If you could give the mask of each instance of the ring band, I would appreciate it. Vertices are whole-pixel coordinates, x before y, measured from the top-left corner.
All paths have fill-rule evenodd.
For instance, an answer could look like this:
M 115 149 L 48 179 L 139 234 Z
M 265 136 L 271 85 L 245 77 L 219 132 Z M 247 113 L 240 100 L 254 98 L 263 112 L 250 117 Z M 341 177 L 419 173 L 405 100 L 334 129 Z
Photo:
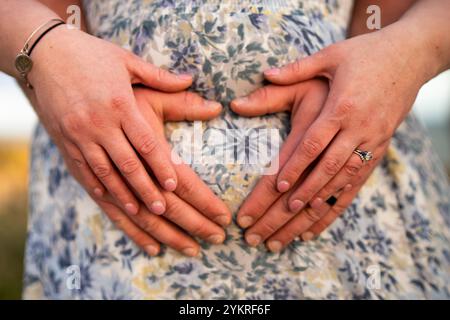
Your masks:
M 359 149 L 356 149 L 352 152 L 359 156 L 362 162 L 365 163 L 373 159 L 373 155 L 372 152 L 368 151 L 364 151 Z

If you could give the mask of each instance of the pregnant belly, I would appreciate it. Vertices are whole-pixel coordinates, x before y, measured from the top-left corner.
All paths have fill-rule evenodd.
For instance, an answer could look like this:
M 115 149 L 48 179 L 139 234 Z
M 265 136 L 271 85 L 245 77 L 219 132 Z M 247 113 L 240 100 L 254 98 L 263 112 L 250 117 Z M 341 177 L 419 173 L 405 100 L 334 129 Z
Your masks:
M 283 1 L 283 6 L 268 5 L 271 1 L 263 1 L 257 6 L 252 6 L 256 1 L 127 1 L 85 1 L 91 33 L 129 48 L 150 62 L 178 73 L 189 73 L 194 75 L 195 79 L 191 89 L 206 98 L 221 102 L 225 109 L 220 117 L 206 123 L 170 123 L 166 125 L 167 136 L 176 151 L 221 198 L 235 211 L 261 175 L 273 173 L 277 169 L 276 154 L 289 129 L 288 114 L 278 114 L 252 118 L 237 117 L 229 108 L 229 102 L 234 98 L 246 95 L 263 85 L 262 72 L 268 68 L 285 64 L 297 58 L 311 53 L 344 36 L 346 29 L 329 15 L 334 9 L 328 7 L 328 1 L 303 1 L 297 0 Z

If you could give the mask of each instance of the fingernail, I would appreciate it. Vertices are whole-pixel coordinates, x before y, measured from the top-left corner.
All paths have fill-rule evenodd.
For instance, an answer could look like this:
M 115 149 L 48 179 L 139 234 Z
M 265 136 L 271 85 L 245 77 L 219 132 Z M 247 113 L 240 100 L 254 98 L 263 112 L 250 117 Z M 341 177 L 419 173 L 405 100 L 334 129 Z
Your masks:
M 264 74 L 270 76 L 274 75 L 278 75 L 280 73 L 280 69 L 278 68 L 274 68 L 270 69 L 266 70 L 265 69 Z
M 94 194 L 98 197 L 102 197 L 103 195 L 103 191 L 99 188 L 95 188 L 94 190 Z
M 183 254 L 185 254 L 187 256 L 193 257 L 197 256 L 198 252 L 196 249 L 192 248 L 186 248 L 182 250 Z
M 178 73 L 177 78 L 184 81 L 188 80 L 192 80 L 192 75 L 188 74 L 179 74 Z
M 306 232 L 301 235 L 302 240 L 307 241 L 308 241 L 314 238 L 314 233 L 313 233 L 309 231 Z
M 220 215 L 214 219 L 215 222 L 222 226 L 228 226 L 230 224 L 231 220 L 229 216 L 227 215 Z
M 146 247 L 144 248 L 147 253 L 151 256 L 155 256 L 157 255 L 159 251 L 157 247 L 153 245 L 146 245 L 148 246 L 144 246 Z
M 261 240 L 261 236 L 260 236 L 256 234 L 251 234 L 246 237 L 246 242 L 252 246 L 258 246 L 260 244 Z
M 322 206 L 324 202 L 322 198 L 319 197 L 315 199 L 310 203 L 312 204 L 310 204 L 312 208 L 317 209 L 318 209 Z
M 213 235 L 212 235 L 207 238 L 208 242 L 215 244 L 221 244 L 225 239 L 224 235 L 219 234 L 215 234 Z
M 166 190 L 171 192 L 174 191 L 176 188 L 176 181 L 173 179 L 167 179 L 164 184 L 165 191 Z
M 131 203 L 127 203 L 126 205 L 125 203 L 125 208 L 128 213 L 132 215 L 136 215 L 138 212 L 138 211 L 137 207 L 133 204 Z
M 157 200 L 158 201 L 154 201 L 151 205 L 151 208 L 152 212 L 158 215 L 160 215 L 164 213 L 165 211 L 165 207 L 161 201 Z
M 253 218 L 249 216 L 243 216 L 238 218 L 238 223 L 242 228 L 246 228 L 253 224 Z
M 273 241 L 269 241 L 268 244 L 269 250 L 274 253 L 281 251 L 282 247 L 282 243 L 280 241 L 274 240 Z
M 291 212 L 296 213 L 300 211 L 304 206 L 304 202 L 300 200 L 295 200 L 291 202 L 289 206 L 290 211 L 293 211 Z
M 350 184 L 348 184 L 344 187 L 344 191 L 348 192 L 349 191 L 354 187 Z
M 284 180 L 282 181 L 280 181 L 277 186 L 279 192 L 283 193 L 289 190 L 290 186 L 289 182 L 288 182 Z
M 242 98 L 238 98 L 234 100 L 233 99 L 233 104 L 238 106 L 243 104 L 247 103 L 249 99 L 247 98 L 249 97 L 240 97 Z

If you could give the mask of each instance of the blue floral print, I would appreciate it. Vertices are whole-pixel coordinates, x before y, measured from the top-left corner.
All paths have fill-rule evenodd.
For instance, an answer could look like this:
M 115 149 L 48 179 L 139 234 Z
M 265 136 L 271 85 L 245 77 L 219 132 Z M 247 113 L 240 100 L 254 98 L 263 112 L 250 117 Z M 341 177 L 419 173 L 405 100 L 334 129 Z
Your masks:
M 201 258 L 188 258 L 167 247 L 158 257 L 149 257 L 116 228 L 68 173 L 61 156 L 42 126 L 37 127 L 33 140 L 30 186 L 30 209 L 23 296 L 28 299 L 339 299 L 450 298 L 450 189 L 443 170 L 421 125 L 410 114 L 397 131 L 386 156 L 344 214 L 316 240 L 308 242 L 296 241 L 280 254 L 269 253 L 263 247 L 251 248 L 243 241 L 242 232 L 234 222 L 227 231 L 228 236 L 224 244 L 215 246 L 203 243 Z M 192 90 L 207 98 L 221 102 L 226 107 L 221 116 L 202 125 L 219 131 L 227 129 L 275 128 L 285 138 L 289 131 L 288 115 L 283 113 L 263 117 L 241 118 L 231 112 L 229 102 L 264 85 L 262 71 L 270 67 L 282 65 L 344 39 L 352 8 L 351 0 L 280 0 L 283 6 L 275 7 L 262 0 L 217 1 L 211 0 L 85 0 L 83 4 L 89 29 L 92 34 L 129 50 L 156 65 L 178 73 L 192 73 L 195 78 Z M 193 166 L 198 175 L 222 198 L 235 214 L 243 200 L 257 182 L 259 174 L 247 174 L 240 165 L 215 163 Z M 74 289 L 67 286 L 69 266 L 78 266 L 80 273 L 80 288 Z M 192 130 L 193 123 L 166 124 L 167 138 L 176 129 Z M 170 140 L 176 148 L 176 141 Z

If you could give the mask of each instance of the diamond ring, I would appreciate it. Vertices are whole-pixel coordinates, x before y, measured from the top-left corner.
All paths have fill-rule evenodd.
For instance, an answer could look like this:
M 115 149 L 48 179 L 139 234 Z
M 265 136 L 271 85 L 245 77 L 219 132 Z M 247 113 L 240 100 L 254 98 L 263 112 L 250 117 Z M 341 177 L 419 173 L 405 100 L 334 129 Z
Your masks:
M 364 151 L 359 149 L 356 149 L 352 152 L 358 155 L 363 163 L 365 163 L 373 159 L 373 156 L 372 152 L 368 151 Z

